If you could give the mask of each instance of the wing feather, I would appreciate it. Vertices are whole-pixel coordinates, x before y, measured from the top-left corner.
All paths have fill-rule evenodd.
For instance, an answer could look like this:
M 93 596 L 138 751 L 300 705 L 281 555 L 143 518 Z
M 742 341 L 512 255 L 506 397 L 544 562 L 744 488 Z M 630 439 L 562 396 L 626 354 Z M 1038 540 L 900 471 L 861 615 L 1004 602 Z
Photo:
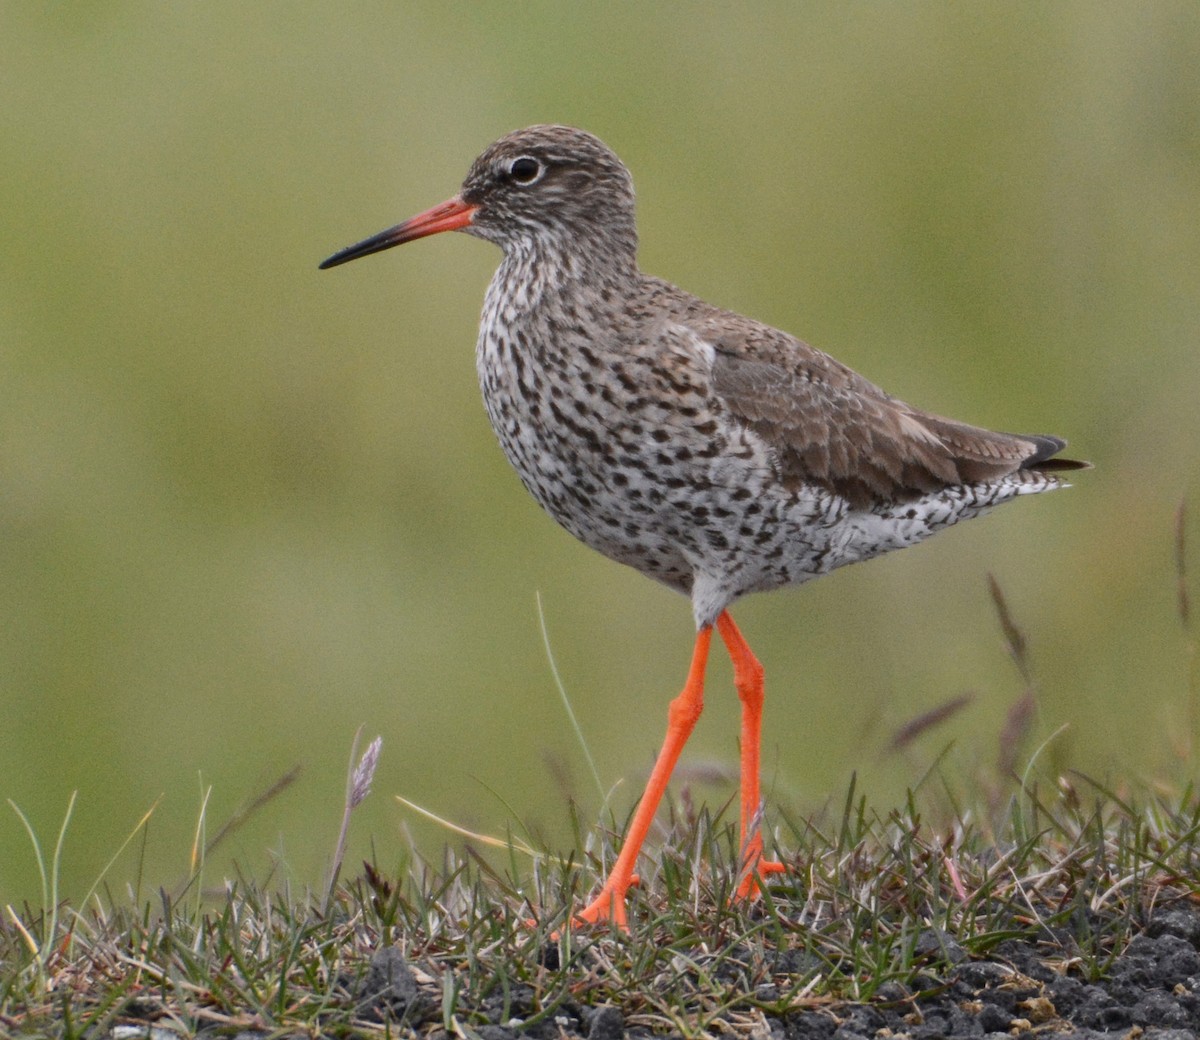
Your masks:
M 831 357 L 778 330 L 733 315 L 711 314 L 688 323 L 695 334 L 713 347 L 712 391 L 734 418 L 754 430 L 774 451 L 782 480 L 794 486 L 813 483 L 844 496 L 855 508 L 917 497 L 954 485 L 993 480 L 1027 466 L 1071 467 L 1066 460 L 1047 461 L 1064 444 L 1056 438 L 1014 435 L 985 430 L 910 407 Z

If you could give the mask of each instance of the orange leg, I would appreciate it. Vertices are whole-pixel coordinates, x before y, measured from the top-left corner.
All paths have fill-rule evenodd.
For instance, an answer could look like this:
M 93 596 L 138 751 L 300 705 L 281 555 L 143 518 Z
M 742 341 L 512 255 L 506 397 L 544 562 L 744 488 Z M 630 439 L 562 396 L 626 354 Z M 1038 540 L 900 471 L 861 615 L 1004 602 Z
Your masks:
M 678 758 L 702 711 L 704 676 L 712 631 L 711 627 L 698 631 L 690 669 L 684 689 L 669 705 L 666 737 L 630 827 L 624 846 L 598 896 L 575 916 L 576 923 L 592 923 L 605 919 L 623 931 L 628 931 L 625 903 L 625 895 L 633 880 L 636 861 Z
M 740 843 L 743 862 L 736 898 L 749 900 L 760 892 L 760 878 L 785 870 L 783 863 L 762 859 L 763 846 L 760 825 L 761 808 L 760 785 L 760 741 L 764 678 L 764 670 L 727 611 L 722 613 L 717 620 L 717 628 L 726 646 L 733 665 L 735 686 L 742 704 L 741 742 L 740 829 Z

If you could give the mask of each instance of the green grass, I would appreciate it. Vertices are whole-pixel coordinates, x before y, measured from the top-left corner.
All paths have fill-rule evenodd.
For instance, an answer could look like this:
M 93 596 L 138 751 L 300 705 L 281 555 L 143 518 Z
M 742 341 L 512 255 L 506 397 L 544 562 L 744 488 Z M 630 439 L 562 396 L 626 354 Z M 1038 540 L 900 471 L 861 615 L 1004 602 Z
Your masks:
M 120 895 L 105 885 L 110 867 L 133 844 L 145 855 L 147 812 L 77 907 L 59 899 L 59 874 L 75 799 L 71 799 L 50 852 L 17 805 L 41 878 L 41 906 L 5 907 L 0 924 L 0 1032 L 90 1038 L 117 1023 L 157 1024 L 190 1035 L 205 1029 L 257 1029 L 331 1036 L 424 1035 L 440 1029 L 470 1039 L 486 1023 L 537 1025 L 562 1013 L 609 1004 L 620 1008 L 626 1026 L 692 1037 L 753 1030 L 764 1018 L 852 1002 L 891 1001 L 939 988 L 939 971 L 962 957 L 989 959 L 1011 939 L 1036 944 L 1043 959 L 1086 980 L 1100 979 L 1157 910 L 1200 899 L 1200 796 L 1189 781 L 1108 785 L 1072 771 L 1048 776 L 1041 759 L 1053 736 L 1030 748 L 1039 691 L 1023 633 L 994 579 L 992 597 L 1020 681 L 997 742 L 996 760 L 963 786 L 938 759 L 895 810 L 878 813 L 853 779 L 841 800 L 807 816 L 769 808 L 767 845 L 789 867 L 754 904 L 730 904 L 737 881 L 737 826 L 725 809 L 706 809 L 685 783 L 661 812 L 657 848 L 640 863 L 642 881 L 632 894 L 631 933 L 572 928 L 571 916 L 601 882 L 614 858 L 623 824 L 585 825 L 572 802 L 573 851 L 562 853 L 522 839 L 474 837 L 433 864 L 410 848 L 399 863 L 367 862 L 347 873 L 342 862 L 353 811 L 368 796 L 382 749 L 376 739 L 359 758 L 355 734 L 328 880 L 321 890 L 295 891 L 289 881 L 236 875 L 206 889 L 205 861 L 220 844 L 291 784 L 286 775 L 207 836 L 209 789 L 202 789 L 188 876 L 173 889 L 145 896 L 141 876 Z M 1195 657 L 1181 506 L 1176 544 L 1179 618 L 1189 636 L 1190 683 L 1176 747 L 1181 778 L 1190 774 L 1195 743 Z M 395 948 L 411 971 L 406 998 L 388 1001 L 369 980 L 380 950 Z M 963 706 L 956 697 L 898 728 L 889 746 L 897 751 L 928 735 Z
M 754 905 L 729 905 L 736 880 L 736 830 L 731 819 L 672 808 L 657 856 L 645 858 L 627 937 L 604 929 L 572 931 L 569 914 L 599 882 L 614 853 L 615 835 L 603 829 L 576 836 L 583 855 L 485 856 L 470 847 L 433 865 L 411 854 L 401 863 L 371 864 L 326 892 L 302 892 L 237 876 L 199 898 L 199 872 L 178 891 L 140 900 L 107 893 L 79 906 L 7 907 L 0 932 L 0 1027 L 17 1035 L 88 1036 L 115 1022 L 157 1023 L 191 1033 L 208 1026 L 293 1030 L 339 1036 L 380 1035 L 387 1006 L 363 1000 L 361 987 L 375 950 L 394 944 L 414 970 L 420 996 L 403 1007 L 392 1024 L 421 1034 L 441 1027 L 465 1037 L 487 1021 L 536 1023 L 565 1006 L 617 1005 L 634 1025 L 691 1036 L 712 1032 L 715 1021 L 750 1026 L 759 1016 L 893 995 L 895 982 L 918 990 L 935 976 L 944 950 L 957 943 L 971 958 L 986 958 L 1003 942 L 1016 937 L 1039 943 L 1047 959 L 1068 962 L 1085 980 L 1100 977 L 1157 906 L 1200 898 L 1200 800 L 1193 789 L 1126 797 L 1075 776 L 1047 789 L 1015 789 L 993 816 L 968 810 L 934 823 L 941 810 L 921 810 L 920 803 L 942 801 L 917 792 L 904 809 L 877 816 L 852 784 L 839 810 L 775 824 L 772 844 L 792 869 Z

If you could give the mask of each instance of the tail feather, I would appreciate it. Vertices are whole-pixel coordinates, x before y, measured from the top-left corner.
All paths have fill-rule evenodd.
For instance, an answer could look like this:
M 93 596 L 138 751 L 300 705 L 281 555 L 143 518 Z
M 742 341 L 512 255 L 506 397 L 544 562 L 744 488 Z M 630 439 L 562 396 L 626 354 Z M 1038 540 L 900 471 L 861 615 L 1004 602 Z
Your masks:
M 1032 442 L 1036 447 L 1035 452 L 1022 461 L 1020 469 L 1034 469 L 1045 472 L 1069 471 L 1091 468 L 1091 463 L 1086 461 L 1060 458 L 1055 457 L 1067 444 L 1066 440 L 1050 435 L 1020 435 L 1022 439 Z

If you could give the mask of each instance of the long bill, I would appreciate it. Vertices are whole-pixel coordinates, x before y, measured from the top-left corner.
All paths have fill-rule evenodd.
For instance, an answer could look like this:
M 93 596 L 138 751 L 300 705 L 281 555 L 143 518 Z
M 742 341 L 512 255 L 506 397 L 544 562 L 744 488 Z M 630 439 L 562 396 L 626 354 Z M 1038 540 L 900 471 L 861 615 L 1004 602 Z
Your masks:
M 479 207 L 464 201 L 461 196 L 456 196 L 393 227 L 335 253 L 319 265 L 320 270 L 331 268 L 352 260 L 421 238 L 447 231 L 463 229 L 471 223 Z

